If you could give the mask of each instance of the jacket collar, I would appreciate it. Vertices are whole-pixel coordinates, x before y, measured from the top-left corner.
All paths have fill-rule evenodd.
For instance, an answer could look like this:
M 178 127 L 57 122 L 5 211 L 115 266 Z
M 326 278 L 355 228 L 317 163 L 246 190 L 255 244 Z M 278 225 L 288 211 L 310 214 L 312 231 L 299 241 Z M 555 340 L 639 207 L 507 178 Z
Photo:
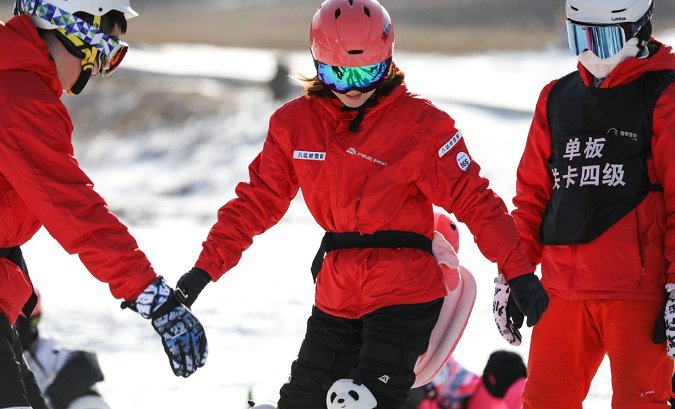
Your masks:
M 6 71 L 17 70 L 34 72 L 55 95 L 61 96 L 63 92 L 54 61 L 50 57 L 48 49 L 28 15 L 15 16 L 5 23 L 0 22 L 0 71 Z
M 657 50 L 651 55 L 645 58 L 638 58 L 632 57 L 618 64 L 606 79 L 602 83 L 600 88 L 612 88 L 632 82 L 647 72 L 656 71 L 675 70 L 675 54 L 672 48 L 664 44 L 653 37 L 650 40 L 650 47 L 656 46 Z M 594 86 L 594 76 L 579 62 L 577 67 L 583 81 L 586 86 Z

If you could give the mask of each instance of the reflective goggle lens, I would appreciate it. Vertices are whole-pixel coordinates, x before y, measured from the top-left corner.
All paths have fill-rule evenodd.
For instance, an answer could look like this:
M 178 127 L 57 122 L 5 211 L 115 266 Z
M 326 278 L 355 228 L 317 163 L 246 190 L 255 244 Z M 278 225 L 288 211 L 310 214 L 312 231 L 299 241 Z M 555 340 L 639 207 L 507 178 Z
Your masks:
M 591 50 L 598 58 L 603 59 L 608 58 L 618 53 L 624 47 L 625 41 L 625 35 L 623 29 L 617 25 L 606 25 L 602 26 L 584 25 L 568 20 L 567 25 L 568 40 L 571 51 L 577 55 L 581 54 L 584 50 Z
M 346 93 L 353 90 L 364 92 L 368 92 L 376 88 L 385 77 L 389 69 L 391 58 L 379 63 L 365 66 L 353 67 L 341 67 L 325 64 L 317 61 L 317 73 L 321 81 L 329 88 L 339 93 Z
M 103 53 L 99 52 L 99 70 L 95 77 L 96 78 L 101 78 L 109 76 L 119 67 L 123 60 L 128 50 L 128 45 L 120 40 L 112 51 L 109 57 L 105 56 Z

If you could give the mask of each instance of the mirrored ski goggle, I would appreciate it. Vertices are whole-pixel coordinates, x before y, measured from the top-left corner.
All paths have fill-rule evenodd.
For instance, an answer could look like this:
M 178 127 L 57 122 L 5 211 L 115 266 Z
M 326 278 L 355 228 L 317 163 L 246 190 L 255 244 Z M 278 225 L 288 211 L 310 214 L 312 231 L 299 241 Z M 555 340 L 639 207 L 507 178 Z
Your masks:
M 376 88 L 385 78 L 389 70 L 391 63 L 391 58 L 386 60 L 372 65 L 353 67 L 344 67 L 334 66 L 315 61 L 318 77 L 327 87 L 336 92 L 341 93 L 346 93 L 355 90 L 361 92 L 368 92 Z
M 584 50 L 589 50 L 601 59 L 608 58 L 618 53 L 624 47 L 625 41 L 625 34 L 622 28 L 617 25 L 601 26 L 581 25 L 568 20 L 567 25 L 568 40 L 571 51 L 576 55 L 581 54 Z
M 647 11 L 638 21 L 630 23 L 609 25 L 595 25 L 579 23 L 571 20 L 567 20 L 567 26 L 568 40 L 571 51 L 577 56 L 586 50 L 590 50 L 598 57 L 602 59 L 608 58 L 618 53 L 624 46 L 627 41 L 632 38 L 650 21 L 653 14 L 653 3 Z
M 110 76 L 121 64 L 129 48 L 128 44 L 118 40 L 115 46 L 114 46 L 109 55 L 105 55 L 104 53 L 99 51 L 98 55 L 99 69 L 94 78 L 102 78 Z

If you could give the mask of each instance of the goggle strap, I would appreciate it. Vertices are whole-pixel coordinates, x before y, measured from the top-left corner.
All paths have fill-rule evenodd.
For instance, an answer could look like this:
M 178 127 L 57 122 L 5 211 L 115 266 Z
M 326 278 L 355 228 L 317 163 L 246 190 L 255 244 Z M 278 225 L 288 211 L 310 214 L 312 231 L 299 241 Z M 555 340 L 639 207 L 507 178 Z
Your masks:
M 65 33 L 64 29 L 55 29 L 54 32 L 55 36 L 66 48 L 72 55 L 78 58 L 84 58 L 85 54 L 83 51 L 82 43 L 81 39 L 75 36 L 71 36 Z M 75 43 L 75 39 L 79 44 L 79 45 Z
M 68 33 L 76 36 L 84 42 L 96 48 L 105 55 L 111 55 L 113 49 L 117 46 L 118 42 L 99 30 L 100 22 L 99 16 L 99 26 L 92 25 L 67 11 L 41 0 L 17 0 L 15 4 L 14 15 L 27 14 L 36 16 L 45 20 Z
M 653 16 L 654 10 L 654 4 L 653 1 L 651 5 L 645 14 L 637 21 L 629 24 L 624 28 L 624 32 L 626 37 L 626 41 L 627 41 L 636 36 L 651 20 Z

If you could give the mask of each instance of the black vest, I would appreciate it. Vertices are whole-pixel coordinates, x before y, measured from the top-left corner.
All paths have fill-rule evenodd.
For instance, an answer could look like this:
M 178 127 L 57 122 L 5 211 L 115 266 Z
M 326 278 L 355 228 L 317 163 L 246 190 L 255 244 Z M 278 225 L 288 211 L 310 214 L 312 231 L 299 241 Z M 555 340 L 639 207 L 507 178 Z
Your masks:
M 646 161 L 651 154 L 652 118 L 655 104 L 666 87 L 675 81 L 675 71 L 648 72 L 633 82 L 612 88 L 585 87 L 578 71 L 561 78 L 552 88 L 547 102 L 547 114 L 552 142 L 552 154 L 548 161 L 554 186 L 550 200 L 545 210 L 540 230 L 540 241 L 544 244 L 558 245 L 587 243 L 595 239 L 639 204 L 651 190 L 659 190 L 650 182 Z

